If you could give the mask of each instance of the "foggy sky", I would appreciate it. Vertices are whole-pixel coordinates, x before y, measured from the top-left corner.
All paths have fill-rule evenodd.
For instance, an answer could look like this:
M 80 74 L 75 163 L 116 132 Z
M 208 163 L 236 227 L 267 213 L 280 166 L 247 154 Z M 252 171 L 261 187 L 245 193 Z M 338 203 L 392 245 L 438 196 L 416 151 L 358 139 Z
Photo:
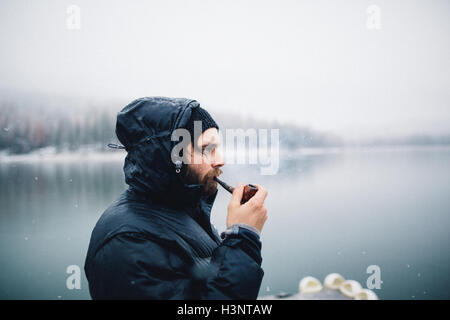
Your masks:
M 295 123 L 338 134 L 346 138 L 414 134 L 442 134 L 450 132 L 450 1 L 441 0 L 403 1 L 316 1 L 209 1 L 205 0 L 185 1 L 78 1 L 44 1 L 0 0 L 0 88 L 4 89 L 110 100 L 115 98 L 130 101 L 138 97 L 156 95 L 195 98 L 209 111 L 228 111 Z M 69 30 L 66 26 L 68 16 L 66 9 L 72 3 L 81 9 L 81 30 Z M 377 5 L 381 10 L 381 30 L 371 30 L 366 27 L 368 5 Z

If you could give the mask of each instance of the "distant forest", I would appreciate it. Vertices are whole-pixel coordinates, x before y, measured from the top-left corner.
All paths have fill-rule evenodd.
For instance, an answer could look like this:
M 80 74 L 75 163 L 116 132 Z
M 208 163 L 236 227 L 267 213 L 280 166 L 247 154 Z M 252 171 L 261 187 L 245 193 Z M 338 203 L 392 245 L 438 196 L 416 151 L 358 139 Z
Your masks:
M 6 151 L 12 154 L 19 154 L 28 153 L 44 147 L 54 147 L 57 152 L 66 151 L 74 151 L 83 146 L 89 146 L 99 151 L 107 149 L 107 143 L 118 143 L 115 133 L 115 125 L 117 112 L 121 110 L 125 104 L 115 102 L 107 104 L 91 103 L 90 106 L 76 107 L 76 102 L 58 105 L 53 104 L 26 102 L 0 102 L 0 151 Z M 242 128 L 268 129 L 275 128 L 280 129 L 280 148 L 318 147 L 334 147 L 348 145 L 338 136 L 313 130 L 295 125 L 280 124 L 275 121 L 266 121 L 240 117 L 235 115 L 216 113 L 212 111 L 214 117 L 222 129 L 231 128 L 235 129 Z M 412 145 L 450 144 L 450 136 L 431 137 L 424 135 L 417 135 L 399 139 L 374 139 L 361 144 L 366 146 L 407 144 Z
M 105 150 L 108 143 L 118 143 L 115 133 L 116 114 L 123 107 L 118 104 L 113 106 L 96 105 L 85 108 L 48 107 L 40 105 L 9 103 L 0 103 L 0 150 L 6 150 L 12 154 L 24 154 L 42 148 L 52 146 L 58 151 L 73 151 L 78 149 L 82 146 L 90 145 L 99 150 Z M 294 148 L 303 146 L 316 147 L 334 146 L 343 144 L 338 137 L 318 133 L 309 129 L 299 127 L 294 125 L 282 126 L 275 122 L 258 121 L 250 118 L 240 118 L 233 115 L 214 113 L 214 117 L 219 124 L 221 129 L 230 128 L 236 129 L 259 128 L 265 129 L 280 128 L 280 146 Z
M 27 153 L 37 149 L 50 146 L 54 146 L 58 151 L 67 150 L 75 150 L 84 145 L 89 145 L 96 144 L 101 148 L 114 139 L 115 116 L 106 110 L 92 108 L 85 111 L 76 113 L 51 110 L 44 107 L 30 107 L 23 105 L 17 105 L 9 103 L 0 104 L 0 150 L 7 150 L 11 153 L 16 154 Z

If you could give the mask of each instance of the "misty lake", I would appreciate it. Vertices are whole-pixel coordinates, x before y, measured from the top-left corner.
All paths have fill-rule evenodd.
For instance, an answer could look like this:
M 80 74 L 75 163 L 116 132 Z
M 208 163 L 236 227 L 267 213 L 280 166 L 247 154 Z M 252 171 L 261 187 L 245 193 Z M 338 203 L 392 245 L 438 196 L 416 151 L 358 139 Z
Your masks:
M 367 268 L 372 265 L 380 266 L 382 287 L 373 291 L 382 299 L 450 299 L 449 263 L 450 259 L 450 147 L 426 147 L 418 148 L 394 147 L 389 148 L 347 150 L 334 152 L 297 152 L 283 155 L 278 174 L 271 176 L 260 176 L 258 166 L 234 165 L 224 166 L 222 178 L 232 184 L 240 182 L 261 184 L 270 192 L 266 202 L 269 218 L 262 232 L 264 277 L 259 295 L 269 295 L 281 292 L 297 292 L 300 279 L 306 276 L 314 276 L 322 281 L 327 274 L 338 271 L 344 278 L 357 280 L 366 288 Z M 0 161 L 0 299 L 90 299 L 88 285 L 83 270 L 81 289 L 68 290 L 66 286 L 67 266 L 78 265 L 82 270 L 91 232 L 97 220 L 104 210 L 125 188 L 121 158 L 114 157 L 108 160 L 81 158 L 77 160 L 37 161 L 24 159 Z M 212 213 L 212 221 L 221 232 L 225 228 L 226 208 L 231 195 L 220 188 Z

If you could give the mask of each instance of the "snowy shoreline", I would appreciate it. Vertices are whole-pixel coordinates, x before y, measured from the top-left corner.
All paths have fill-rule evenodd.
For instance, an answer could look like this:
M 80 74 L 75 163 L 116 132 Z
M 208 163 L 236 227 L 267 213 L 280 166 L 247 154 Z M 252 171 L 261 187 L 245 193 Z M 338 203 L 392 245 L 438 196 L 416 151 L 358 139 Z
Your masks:
M 127 154 L 125 150 L 101 151 L 90 148 L 86 148 L 73 151 L 69 151 L 57 152 L 54 147 L 48 147 L 25 154 L 8 154 L 6 151 L 0 152 L 0 163 L 17 162 L 38 162 L 42 161 L 61 162 L 84 162 L 88 161 L 105 162 L 115 162 L 124 160 Z M 366 147 L 338 147 L 316 148 L 299 148 L 294 150 L 280 149 L 280 158 L 290 158 L 300 156 L 308 156 L 334 154 L 369 152 L 390 152 L 427 151 L 431 151 L 450 150 L 450 145 L 430 145 L 426 146 L 386 146 Z
M 25 154 L 9 154 L 6 152 L 0 152 L 0 163 L 15 162 L 38 162 L 42 161 L 61 162 L 83 162 L 90 161 L 88 162 L 97 161 L 101 162 L 116 161 L 123 161 L 126 155 L 126 152 L 121 150 L 107 151 L 100 151 L 90 147 L 84 148 L 80 148 L 79 150 L 71 151 L 66 150 L 58 153 L 54 147 L 47 147 Z

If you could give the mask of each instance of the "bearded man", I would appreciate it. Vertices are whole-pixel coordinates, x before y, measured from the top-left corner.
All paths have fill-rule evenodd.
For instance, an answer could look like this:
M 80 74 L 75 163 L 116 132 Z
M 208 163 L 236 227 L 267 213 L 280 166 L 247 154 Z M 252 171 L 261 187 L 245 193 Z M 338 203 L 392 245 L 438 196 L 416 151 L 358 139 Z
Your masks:
M 116 133 L 127 152 L 124 167 L 125 180 L 129 187 L 105 210 L 93 230 L 84 267 L 92 299 L 256 299 L 263 278 L 260 233 L 267 218 L 267 210 L 264 203 L 268 191 L 258 184 L 258 191 L 247 203 L 241 204 L 243 185 L 239 184 L 234 190 L 227 211 L 227 229 L 220 236 L 210 221 L 210 213 L 217 194 L 217 183 L 213 178 L 221 174 L 224 162 L 218 148 L 220 141 L 218 126 L 211 116 L 197 101 L 182 98 L 148 97 L 135 100 L 117 114 Z M 173 161 L 172 153 L 177 142 L 173 140 L 173 131 L 183 129 L 190 133 L 191 140 L 182 157 L 183 161 Z M 196 122 L 201 124 L 201 136 L 196 136 L 194 130 Z

